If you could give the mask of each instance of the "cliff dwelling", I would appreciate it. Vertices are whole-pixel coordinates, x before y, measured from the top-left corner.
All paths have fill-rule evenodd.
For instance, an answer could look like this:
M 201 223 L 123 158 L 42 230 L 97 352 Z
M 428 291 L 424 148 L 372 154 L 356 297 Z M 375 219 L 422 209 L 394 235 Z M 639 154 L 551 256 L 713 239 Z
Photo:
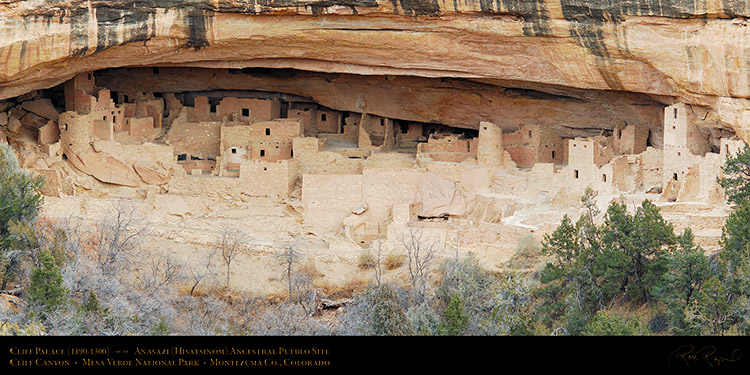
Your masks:
M 678 231 L 690 226 L 706 252 L 717 251 L 723 223 L 730 209 L 717 181 L 723 164 L 750 140 L 749 76 L 746 72 L 748 44 L 747 11 L 672 5 L 657 9 L 628 9 L 599 2 L 585 5 L 538 2 L 555 12 L 542 13 L 506 3 L 352 2 L 317 4 L 308 5 L 259 4 L 230 7 L 226 1 L 166 10 L 158 5 L 125 2 L 105 11 L 101 3 L 73 8 L 61 3 L 44 11 L 17 4 L 2 4 L 8 42 L 0 45 L 5 64 L 0 76 L 0 141 L 12 145 L 23 167 L 44 176 L 44 217 L 97 220 L 114 201 L 136 205 L 153 228 L 148 249 L 189 258 L 205 252 L 224 228 L 239 228 L 250 236 L 258 258 L 268 259 L 293 237 L 333 284 L 366 276 L 355 266 L 362 250 L 377 244 L 396 252 L 402 235 L 415 227 L 434 241 L 444 257 L 473 252 L 489 269 L 502 270 L 515 253 L 520 239 L 531 235 L 537 242 L 559 224 L 564 215 L 577 216 L 582 209 L 581 196 L 587 187 L 594 189 L 600 209 L 617 200 L 634 207 L 645 199 L 655 202 Z M 284 289 L 283 282 L 265 272 L 245 272 L 238 289 Z M 718 54 L 714 34 L 728 41 Z M 245 257 L 242 270 L 251 269 L 253 257 Z M 662 29 L 663 18 L 676 24 Z
M 653 200 L 721 205 L 725 198 L 715 181 L 726 156 L 736 152 L 744 143 L 728 130 L 698 128 L 699 111 L 684 103 L 664 104 L 650 97 L 611 93 L 586 94 L 596 100 L 573 99 L 531 90 L 489 88 L 458 80 L 379 76 L 332 75 L 285 69 L 208 69 L 169 67 L 117 68 L 81 73 L 59 85 L 3 101 L 4 138 L 21 151 L 23 165 L 47 177 L 44 193 L 50 196 L 115 196 L 159 200 L 158 196 L 189 197 L 218 194 L 241 201 L 254 197 L 275 199 L 293 207 L 306 231 L 319 237 L 342 236 L 359 245 L 391 238 L 398 229 L 420 222 L 435 231 L 447 247 L 467 246 L 461 228 L 483 223 L 500 223 L 518 219 L 526 209 L 543 205 L 566 209 L 578 207 L 578 197 L 588 185 L 604 196 L 650 194 Z M 440 111 L 420 112 L 440 90 L 481 96 L 482 100 L 475 104 L 448 101 Z M 593 110 L 603 114 L 583 116 Z

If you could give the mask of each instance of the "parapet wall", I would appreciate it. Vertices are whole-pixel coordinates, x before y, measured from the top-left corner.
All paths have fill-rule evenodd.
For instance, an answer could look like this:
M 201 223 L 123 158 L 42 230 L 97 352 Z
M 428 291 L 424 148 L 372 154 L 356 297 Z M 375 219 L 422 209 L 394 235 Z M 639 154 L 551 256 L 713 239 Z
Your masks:
M 239 200 L 241 196 L 257 197 L 286 198 L 297 183 L 297 167 L 295 162 L 286 160 L 272 163 L 271 162 L 255 161 L 244 161 L 240 166 L 239 177 L 197 176 L 182 174 L 176 174 L 170 179 L 168 187 L 170 193 L 183 195 L 217 197 L 232 197 Z
M 241 193 L 252 196 L 275 197 L 286 198 L 296 185 L 298 178 L 298 163 L 293 160 L 283 160 L 275 162 L 268 162 L 256 160 L 243 161 L 240 166 L 239 178 Z

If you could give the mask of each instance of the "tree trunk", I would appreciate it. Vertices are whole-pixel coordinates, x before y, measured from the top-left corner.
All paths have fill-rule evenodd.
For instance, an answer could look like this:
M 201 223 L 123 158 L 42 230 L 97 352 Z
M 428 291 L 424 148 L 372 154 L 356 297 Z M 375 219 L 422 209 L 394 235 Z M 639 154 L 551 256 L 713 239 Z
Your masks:
M 288 281 L 289 295 L 289 299 L 291 302 L 292 298 L 292 289 L 291 270 L 291 263 L 288 263 L 287 275 Z
M 230 262 L 227 262 L 226 279 L 226 287 L 227 291 L 229 289 L 230 281 Z

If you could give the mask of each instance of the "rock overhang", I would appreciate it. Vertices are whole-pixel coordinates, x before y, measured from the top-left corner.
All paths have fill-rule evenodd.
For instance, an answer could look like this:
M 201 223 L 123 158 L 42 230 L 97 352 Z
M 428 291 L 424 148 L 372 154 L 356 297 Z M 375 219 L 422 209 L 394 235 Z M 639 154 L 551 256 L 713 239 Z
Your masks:
M 0 78 L 0 98 L 11 98 L 32 90 L 54 86 L 83 71 L 120 67 L 161 66 L 234 69 L 253 68 L 288 69 L 319 73 L 324 83 L 333 74 L 341 74 L 353 81 L 379 82 L 392 77 L 401 82 L 425 79 L 425 86 L 448 92 L 447 96 L 485 107 L 499 104 L 482 93 L 499 90 L 515 104 L 546 98 L 546 103 L 587 101 L 599 103 L 600 110 L 576 109 L 602 119 L 594 128 L 611 129 L 626 115 L 614 115 L 615 121 L 602 117 L 619 103 L 648 108 L 680 101 L 692 104 L 707 114 L 704 127 L 731 129 L 740 133 L 747 127 L 750 91 L 747 70 L 747 28 L 742 25 L 750 10 L 747 2 L 699 2 L 676 0 L 656 3 L 648 1 L 472 1 L 459 4 L 436 1 L 105 1 L 82 2 L 16 1 L 1 5 L 7 35 L 0 51 L 6 58 Z M 404 108 L 401 118 L 475 128 L 480 120 L 503 122 L 490 115 L 466 116 L 439 112 L 450 104 L 434 97 L 419 100 L 438 111 Z M 479 93 L 460 99 L 470 88 Z M 573 124 L 571 128 L 592 128 Z M 415 89 L 407 83 L 405 91 Z

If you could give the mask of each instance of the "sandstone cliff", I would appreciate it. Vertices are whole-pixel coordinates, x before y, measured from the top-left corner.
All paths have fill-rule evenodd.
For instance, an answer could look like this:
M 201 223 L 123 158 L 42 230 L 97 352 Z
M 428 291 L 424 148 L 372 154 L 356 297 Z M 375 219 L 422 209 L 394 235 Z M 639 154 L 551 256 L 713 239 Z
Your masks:
M 501 101 L 503 107 L 532 105 L 545 98 L 546 108 L 555 111 L 555 102 L 584 103 L 558 111 L 573 119 L 580 116 L 597 118 L 572 126 L 610 128 L 629 116 L 648 117 L 659 111 L 654 106 L 680 101 L 692 104 L 704 128 L 731 129 L 746 140 L 750 140 L 750 0 L 533 0 L 473 0 L 448 2 L 441 0 L 257 0 L 253 1 L 221 0 L 130 0 L 102 1 L 4 0 L 0 2 L 0 98 L 4 99 L 60 84 L 79 72 L 125 66 L 173 66 L 215 68 L 291 68 L 303 71 L 379 76 L 357 84 L 390 92 L 384 80 L 394 77 L 404 92 L 394 96 L 401 99 L 424 88 L 433 92 L 400 109 L 401 118 L 476 128 L 479 120 L 498 121 L 503 111 L 485 110 Z M 324 75 L 302 92 L 322 103 L 332 102 L 343 109 L 368 106 L 371 113 L 390 111 L 399 101 L 378 108 L 366 93 L 331 99 L 326 87 L 349 84 Z M 417 78 L 442 78 L 439 88 Z M 607 119 L 607 113 L 615 113 L 615 121 Z

